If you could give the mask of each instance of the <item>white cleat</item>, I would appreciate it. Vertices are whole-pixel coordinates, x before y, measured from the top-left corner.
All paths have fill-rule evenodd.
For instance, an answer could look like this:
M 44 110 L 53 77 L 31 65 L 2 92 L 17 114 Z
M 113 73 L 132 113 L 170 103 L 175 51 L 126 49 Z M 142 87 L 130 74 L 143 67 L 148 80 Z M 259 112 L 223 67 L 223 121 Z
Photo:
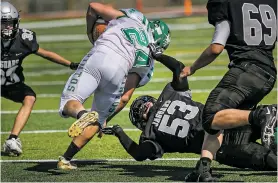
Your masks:
M 22 146 L 21 142 L 19 138 L 15 139 L 16 138 L 10 138 L 12 139 L 7 139 L 3 145 L 3 149 L 4 153 L 6 153 L 10 156 L 20 156 L 18 155 L 22 154 Z

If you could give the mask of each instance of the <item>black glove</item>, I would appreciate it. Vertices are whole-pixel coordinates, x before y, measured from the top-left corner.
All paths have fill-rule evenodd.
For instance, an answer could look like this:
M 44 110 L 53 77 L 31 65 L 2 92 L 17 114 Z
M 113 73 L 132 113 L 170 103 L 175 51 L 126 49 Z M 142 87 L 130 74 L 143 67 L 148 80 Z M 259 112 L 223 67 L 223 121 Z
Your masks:
M 115 125 L 111 127 L 107 127 L 103 129 L 102 130 L 103 133 L 109 135 L 113 135 L 118 136 L 116 135 L 122 131 L 124 130 L 118 125 Z
M 150 50 L 152 57 L 155 59 L 162 55 L 163 51 L 163 49 L 155 44 L 154 43 L 150 43 L 148 46 Z
M 75 70 L 78 68 L 79 64 L 80 63 L 77 63 L 71 62 L 70 67 L 69 65 L 70 69 Z

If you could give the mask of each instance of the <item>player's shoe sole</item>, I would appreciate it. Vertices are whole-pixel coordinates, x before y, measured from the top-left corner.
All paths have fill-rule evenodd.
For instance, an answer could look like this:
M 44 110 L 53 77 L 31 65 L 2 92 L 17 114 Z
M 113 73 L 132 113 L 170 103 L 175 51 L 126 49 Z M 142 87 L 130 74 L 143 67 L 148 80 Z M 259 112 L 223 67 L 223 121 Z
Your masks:
M 68 131 L 68 136 L 73 138 L 79 136 L 87 126 L 93 125 L 97 123 L 98 123 L 98 113 L 94 111 L 93 111 L 84 115 L 84 117 L 82 117 L 76 121 L 72 124 Z
M 262 128 L 261 140 L 263 145 L 269 149 L 276 151 L 277 149 L 275 141 L 275 134 L 277 126 L 277 105 L 271 105 L 266 108 L 267 110 L 266 114 L 265 115 L 265 122 L 263 127 Z

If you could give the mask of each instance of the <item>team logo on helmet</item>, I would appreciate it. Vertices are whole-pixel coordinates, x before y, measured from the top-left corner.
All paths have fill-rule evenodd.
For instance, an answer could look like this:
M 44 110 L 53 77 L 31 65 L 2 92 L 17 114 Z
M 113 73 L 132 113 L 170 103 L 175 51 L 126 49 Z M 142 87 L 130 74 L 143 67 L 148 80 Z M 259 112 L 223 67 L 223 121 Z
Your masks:
M 157 46 L 159 46 L 165 51 L 168 47 L 171 41 L 170 32 L 169 28 L 166 23 L 160 20 L 156 20 L 154 21 L 150 21 L 150 27 L 152 31 L 155 44 L 157 44 Z

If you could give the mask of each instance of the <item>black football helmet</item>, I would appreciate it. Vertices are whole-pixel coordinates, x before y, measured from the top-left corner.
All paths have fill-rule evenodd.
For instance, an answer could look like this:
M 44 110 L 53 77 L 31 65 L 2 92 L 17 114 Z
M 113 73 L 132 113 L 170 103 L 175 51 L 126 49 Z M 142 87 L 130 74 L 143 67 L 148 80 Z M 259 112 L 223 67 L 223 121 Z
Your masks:
M 143 130 L 145 127 L 147 120 L 146 121 L 143 117 L 143 115 L 147 109 L 146 103 L 151 102 L 154 104 L 158 100 L 154 98 L 154 97 L 146 95 L 144 95 L 135 99 L 131 105 L 130 108 L 129 116 L 130 120 L 134 126 L 136 126 L 138 129 Z

